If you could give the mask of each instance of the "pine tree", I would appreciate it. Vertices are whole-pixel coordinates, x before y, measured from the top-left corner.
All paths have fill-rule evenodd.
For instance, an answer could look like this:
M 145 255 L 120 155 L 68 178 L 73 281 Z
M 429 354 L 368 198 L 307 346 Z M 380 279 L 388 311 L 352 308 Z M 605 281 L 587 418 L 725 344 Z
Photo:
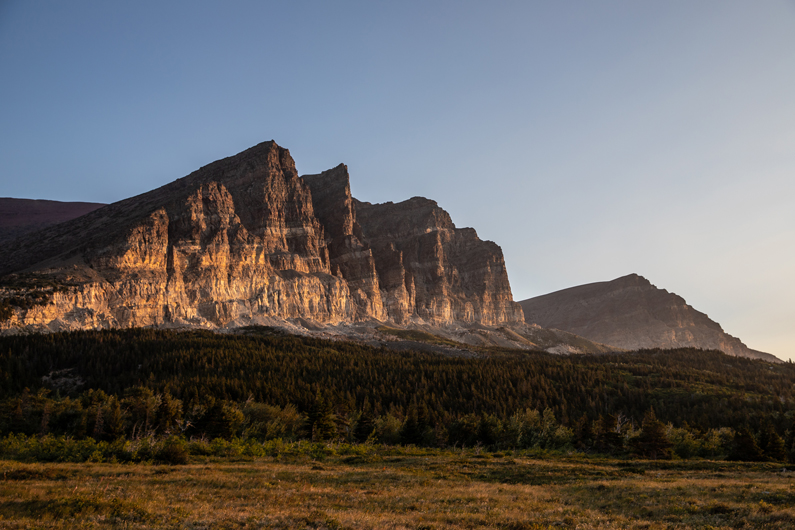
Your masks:
M 369 399 L 365 398 L 364 404 L 354 427 L 353 434 L 354 439 L 359 443 L 363 443 L 368 440 L 375 427 L 374 419 Z
M 109 439 L 114 440 L 123 437 L 124 433 L 124 415 L 119 401 L 115 396 L 111 396 L 108 401 L 107 408 L 107 414 L 105 420 L 105 431 Z
M 666 426 L 657 419 L 653 408 L 650 408 L 644 416 L 641 433 L 634 441 L 634 449 L 641 455 L 654 459 L 666 459 L 671 458 L 671 443 L 667 437 Z
M 575 436 L 574 440 L 577 447 L 581 449 L 586 449 L 591 448 L 594 442 L 594 433 L 592 423 L 584 413 L 575 426 Z
M 787 455 L 784 442 L 775 430 L 772 424 L 767 420 L 765 420 L 760 431 L 759 442 L 759 447 L 766 459 L 774 461 L 782 461 L 786 460 Z
M 210 438 L 221 438 L 228 439 L 238 435 L 245 421 L 245 416 L 236 403 L 230 402 L 219 401 L 215 402 L 204 417 L 204 422 L 200 424 L 204 428 L 202 432 Z
M 336 424 L 331 403 L 323 396 L 322 392 L 318 389 L 308 414 L 308 423 L 311 439 L 315 441 L 323 441 L 333 439 L 336 435 Z
M 619 428 L 616 416 L 607 414 L 600 417 L 598 433 L 596 439 L 596 445 L 599 451 L 608 452 L 614 452 L 623 449 L 623 438 L 621 434 L 618 430 Z
M 760 461 L 764 460 L 764 456 L 752 434 L 745 428 L 740 428 L 735 433 L 731 449 L 728 460 L 741 461 Z
M 167 392 L 162 395 L 157 411 L 157 421 L 158 431 L 162 434 L 170 434 L 174 432 L 182 415 L 182 402 L 178 399 L 174 398 Z
M 492 415 L 482 415 L 478 423 L 477 440 L 485 446 L 494 446 L 498 441 L 502 426 L 498 419 Z
M 402 443 L 409 445 L 417 445 L 421 443 L 422 439 L 422 429 L 417 408 L 416 400 L 414 400 L 409 407 L 400 434 Z
M 791 463 L 795 463 L 795 414 L 792 415 L 790 428 L 786 431 L 785 448 L 787 452 L 788 461 Z

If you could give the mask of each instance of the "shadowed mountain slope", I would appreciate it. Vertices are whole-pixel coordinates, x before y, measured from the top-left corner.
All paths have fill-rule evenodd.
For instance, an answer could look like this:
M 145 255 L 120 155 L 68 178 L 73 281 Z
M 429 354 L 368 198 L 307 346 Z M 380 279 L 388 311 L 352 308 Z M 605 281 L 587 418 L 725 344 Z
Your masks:
M 39 200 L 8 198 L 0 198 L 0 245 L 5 245 L 24 234 L 38 230 L 82 216 L 105 205 L 100 203 L 78 202 L 64 202 L 48 200 Z
M 629 350 L 644 348 L 680 348 L 689 347 L 720 350 L 730 355 L 762 359 L 775 362 L 782 362 L 772 355 L 750 349 L 737 338 L 725 333 L 720 325 L 692 307 L 680 296 L 654 286 L 642 276 L 632 274 L 612 281 L 588 284 L 570 288 L 525 300 L 520 303 L 524 311 L 526 322 L 570 332 L 594 341 Z

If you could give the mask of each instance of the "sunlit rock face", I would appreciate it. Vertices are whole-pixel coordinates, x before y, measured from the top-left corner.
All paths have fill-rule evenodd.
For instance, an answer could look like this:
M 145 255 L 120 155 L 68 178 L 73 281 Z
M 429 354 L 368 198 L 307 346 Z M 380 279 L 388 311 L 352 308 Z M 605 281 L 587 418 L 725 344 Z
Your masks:
M 0 273 L 6 275 L 0 295 L 7 303 L 0 329 L 46 330 L 167 325 L 222 327 L 261 322 L 268 318 L 304 318 L 326 323 L 352 322 L 372 319 L 405 322 L 416 319 L 436 323 L 470 322 L 487 324 L 522 321 L 521 309 L 513 301 L 500 248 L 495 243 L 479 241 L 473 229 L 456 229 L 445 212 L 426 199 L 414 199 L 399 204 L 371 205 L 352 199 L 347 170 L 344 164 L 318 175 L 298 176 L 290 152 L 268 141 L 232 157 L 220 160 L 156 190 L 100 208 L 86 215 L 20 238 L 4 250 Z M 32 292 L 39 296 L 37 303 L 14 303 Z
M 563 330 L 597 342 L 624 349 L 633 350 L 644 348 L 674 348 L 689 347 L 720 350 L 730 355 L 764 359 L 771 361 L 779 361 L 775 356 L 750 349 L 737 338 L 725 333 L 719 324 L 687 304 L 685 300 L 677 295 L 656 287 L 643 277 L 635 273 L 612 281 L 588 284 L 566 289 L 520 302 L 527 322 L 537 324 L 543 327 Z

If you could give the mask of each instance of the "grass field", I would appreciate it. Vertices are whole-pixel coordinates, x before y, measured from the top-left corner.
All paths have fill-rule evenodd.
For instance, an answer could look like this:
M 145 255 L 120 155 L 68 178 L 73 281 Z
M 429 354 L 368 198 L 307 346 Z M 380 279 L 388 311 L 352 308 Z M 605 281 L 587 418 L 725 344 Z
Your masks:
M 408 529 L 485 528 L 514 529 L 576 528 L 580 529 L 657 528 L 795 528 L 795 474 L 778 465 L 702 461 L 641 461 L 558 455 L 542 458 L 532 454 L 373 448 L 356 454 L 285 454 L 270 458 L 195 458 L 185 466 L 94 463 L 24 463 L 0 460 L 0 528 L 162 528 L 207 529 L 260 528 L 362 529 L 371 528 Z

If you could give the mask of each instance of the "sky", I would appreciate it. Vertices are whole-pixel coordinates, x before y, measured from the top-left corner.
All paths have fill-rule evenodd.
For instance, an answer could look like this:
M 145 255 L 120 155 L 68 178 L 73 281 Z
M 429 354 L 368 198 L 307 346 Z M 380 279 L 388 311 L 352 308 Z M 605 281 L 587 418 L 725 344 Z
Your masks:
M 109 203 L 156 188 L 215 160 L 271 139 L 289 149 L 302 175 L 347 163 L 354 197 L 369 202 L 401 201 L 416 195 L 432 198 L 449 212 L 458 227 L 470 226 L 503 248 L 515 300 L 635 273 L 682 297 L 751 347 L 791 360 L 795 352 L 795 0 L 737 1 L 732 0 L 483 2 L 452 1 L 358 2 L 297 1 L 151 2 L 0 0 L 0 196 Z

